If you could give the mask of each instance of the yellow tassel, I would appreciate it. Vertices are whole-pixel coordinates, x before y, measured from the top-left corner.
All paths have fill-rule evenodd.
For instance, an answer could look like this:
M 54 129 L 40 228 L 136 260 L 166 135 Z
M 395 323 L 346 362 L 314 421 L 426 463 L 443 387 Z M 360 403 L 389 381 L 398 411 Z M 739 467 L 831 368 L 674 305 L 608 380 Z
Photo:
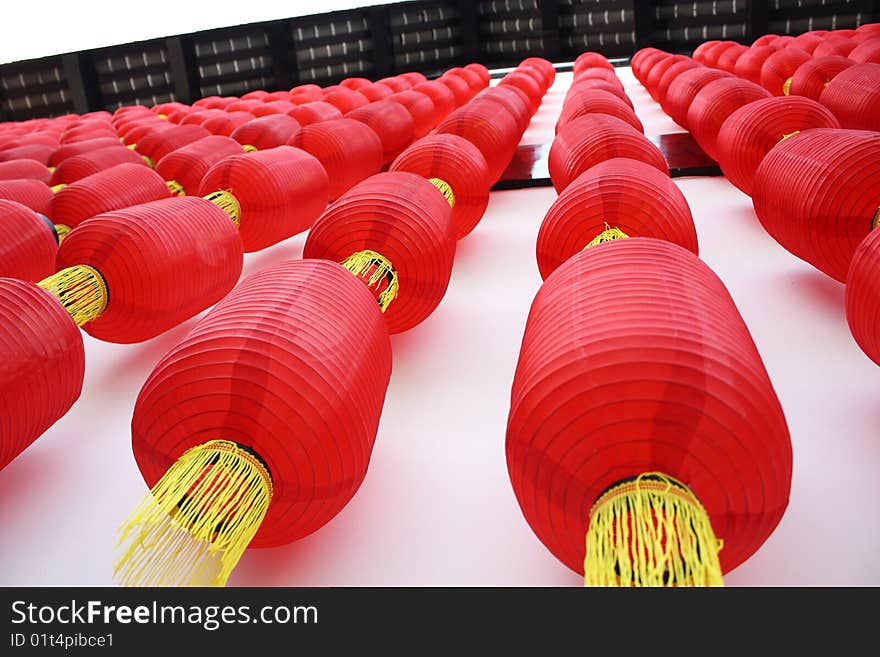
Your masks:
M 52 191 L 51 192 L 56 193 L 67 187 L 67 184 L 61 183 L 50 187 Z
M 136 146 L 136 144 L 130 144 L 125 147 L 130 150 L 135 150 Z M 121 141 L 124 138 L 120 138 Z
M 174 180 L 166 181 L 166 184 L 171 193 L 177 196 L 185 196 L 186 194 L 185 190 L 182 185 L 178 182 Z
M 377 299 L 380 309 L 384 313 L 392 301 L 399 295 L 399 283 L 397 273 L 390 261 L 379 253 L 369 250 L 363 250 L 353 254 L 340 264 L 356 276 L 364 280 L 368 288 L 375 288 L 379 293 Z M 381 289 L 383 281 L 387 282 L 384 290 Z
M 58 168 L 54 166 L 51 166 L 47 167 L 49 172 L 52 173 L 54 173 L 57 169 Z
M 456 202 L 453 190 L 450 184 L 443 180 L 438 178 L 431 178 L 427 180 L 440 191 L 449 204 L 451 208 L 454 208 Z
M 94 268 L 84 265 L 78 265 L 61 270 L 37 284 L 54 296 L 69 313 L 79 327 L 99 317 L 106 308 L 109 296 L 107 287 L 102 275 Z
M 155 164 L 153 160 L 149 157 L 145 155 L 141 156 L 143 160 L 149 167 L 154 169 L 155 168 Z
M 796 130 L 790 133 L 784 133 L 782 137 L 777 144 L 781 143 L 791 137 L 796 135 L 800 133 L 800 130 Z
M 874 215 L 872 222 L 872 230 L 877 228 L 880 223 L 880 207 L 878 207 L 878 208 Z
M 273 487 L 269 472 L 258 458 L 235 443 L 216 439 L 189 449 L 174 463 L 122 526 L 119 544 L 122 554 L 115 564 L 114 578 L 124 586 L 223 586 L 262 523 L 271 502 Z
M 626 233 L 615 227 L 613 228 L 605 221 L 605 229 L 586 245 L 583 250 L 585 250 L 602 243 L 613 241 L 619 239 L 624 239 L 630 237 Z
M 790 90 L 793 78 L 789 77 L 784 83 L 783 86 L 783 94 L 786 96 L 790 95 Z
M 248 144 L 242 145 L 243 152 L 255 152 L 258 150 L 255 146 Z
M 220 190 L 203 197 L 218 206 L 228 214 L 235 225 L 239 228 L 240 224 L 241 207 L 235 196 L 228 190 Z
M 157 114 L 158 119 L 167 120 L 167 115 L 163 114 L 159 113 L 161 114 Z
M 59 247 L 63 241 L 66 236 L 70 233 L 71 229 L 68 225 L 62 224 L 54 224 L 53 223 L 58 240 Z
M 696 497 L 685 485 L 662 473 L 646 473 L 633 480 L 615 486 L 600 496 L 592 508 L 586 537 L 585 586 L 724 586 L 718 554 L 724 544 L 714 536 L 708 515 Z

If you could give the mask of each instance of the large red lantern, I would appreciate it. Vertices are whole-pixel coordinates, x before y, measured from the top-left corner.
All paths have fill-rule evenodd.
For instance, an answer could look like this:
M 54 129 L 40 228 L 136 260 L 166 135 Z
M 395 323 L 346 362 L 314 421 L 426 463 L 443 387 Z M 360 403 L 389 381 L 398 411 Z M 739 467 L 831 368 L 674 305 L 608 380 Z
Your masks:
M 413 141 L 415 134 L 415 123 L 409 111 L 401 104 L 391 100 L 381 100 L 349 112 L 345 118 L 359 121 L 372 128 L 379 137 L 383 145 L 383 164 L 389 163 Z
M 298 121 L 294 118 L 285 114 L 278 113 L 261 116 L 238 127 L 231 133 L 230 137 L 249 150 L 262 150 L 274 148 L 287 143 L 291 136 L 297 132 L 301 127 Z
M 820 102 L 831 110 L 840 121 L 843 127 L 862 130 L 880 131 L 880 63 L 867 63 L 854 65 L 838 73 L 821 93 Z
M 0 180 L 33 179 L 48 184 L 52 175 L 47 166 L 34 160 L 26 159 L 21 160 L 11 160 L 4 162 L 0 162 Z
M 669 85 L 665 98 L 661 103 L 663 110 L 679 125 L 686 126 L 688 113 L 694 99 L 703 88 L 712 82 L 724 78 L 730 78 L 729 73 L 704 67 L 682 71 Z
M 130 163 L 147 166 L 145 158 L 134 151 L 122 146 L 117 142 L 115 146 L 110 146 L 72 156 L 67 158 L 59 164 L 53 173 L 50 182 L 52 186 L 61 184 L 68 185 L 89 176 L 123 163 Z
M 813 129 L 801 132 L 783 141 L 768 152 L 759 166 L 754 179 L 752 194 L 755 212 L 768 233 L 787 250 L 839 281 L 844 282 L 855 250 L 871 230 L 880 201 L 880 134 L 874 132 L 837 129 Z
M 847 318 L 853 337 L 862 350 L 876 363 L 880 366 L 880 230 L 876 230 L 880 222 L 880 207 L 875 217 L 873 229 L 855 251 L 846 279 L 846 310 Z
M 763 63 L 760 76 L 760 85 L 774 95 L 785 95 L 790 85 L 789 81 L 799 66 L 811 58 L 810 54 L 796 47 L 787 47 L 771 54 Z
M 829 56 L 827 57 L 814 57 L 800 65 L 794 73 L 784 91 L 786 95 L 799 95 L 818 101 L 823 90 L 838 73 L 854 65 L 853 61 L 841 56 Z
M 41 214 L 52 217 L 51 207 L 54 196 L 52 189 L 46 184 L 38 180 L 30 179 L 15 179 L 11 180 L 0 180 L 0 198 L 17 202 Z
M 738 57 L 733 72 L 737 76 L 757 84 L 761 84 L 761 71 L 764 63 L 768 57 L 779 49 L 770 45 L 756 46 L 754 45 Z
M 783 412 L 752 338 L 724 284 L 702 261 L 685 249 L 660 239 L 630 238 L 599 244 L 573 256 L 547 279 L 532 304 L 512 388 L 506 447 L 509 477 L 526 521 L 548 549 L 570 568 L 584 575 L 587 586 L 647 586 L 720 585 L 722 573 L 737 567 L 763 544 L 781 519 L 788 502 L 792 470 L 791 444 Z
M 711 157 L 717 160 L 718 156 L 715 146 L 718 134 L 726 119 L 737 109 L 756 100 L 769 97 L 769 93 L 757 85 L 747 81 L 734 78 L 727 78 L 710 82 L 695 96 L 687 114 L 686 125 L 704 151 Z
M 566 97 L 563 107 L 556 125 L 556 133 L 574 119 L 587 114 L 603 114 L 615 117 L 627 123 L 640 132 L 644 132 L 643 125 L 636 115 L 633 109 L 613 94 L 603 91 L 594 89 L 575 93 Z

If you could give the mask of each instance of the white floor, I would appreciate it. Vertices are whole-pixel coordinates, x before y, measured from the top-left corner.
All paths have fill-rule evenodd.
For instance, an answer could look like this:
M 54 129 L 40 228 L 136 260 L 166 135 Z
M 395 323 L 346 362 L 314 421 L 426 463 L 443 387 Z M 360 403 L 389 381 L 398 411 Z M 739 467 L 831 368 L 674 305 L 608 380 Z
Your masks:
M 424 585 L 579 586 L 583 581 L 546 551 L 524 522 L 513 495 L 505 468 L 504 439 L 510 388 L 528 308 L 540 284 L 534 253 L 537 230 L 555 195 L 551 188 L 495 192 L 481 225 L 459 245 L 451 285 L 442 304 L 424 324 L 394 339 L 394 370 L 369 473 L 356 497 L 332 522 L 308 538 L 283 548 L 248 551 L 232 576 L 230 585 Z M 747 198 L 722 178 L 681 178 L 676 180 L 692 206 L 703 258 L 725 281 L 751 330 L 787 414 L 794 448 L 794 475 L 790 506 L 777 530 L 757 554 L 725 578 L 728 585 L 879 585 L 880 563 L 875 554 L 880 540 L 880 371 L 856 346 L 845 323 L 844 287 L 788 254 L 760 228 Z M 83 396 L 68 414 L 0 474 L 0 585 L 111 585 L 111 566 L 117 526 L 146 491 L 131 454 L 129 424 L 135 397 L 152 366 L 192 325 L 192 321 L 146 344 L 125 346 L 100 343 L 86 336 L 87 372 Z M 657 107 L 627 69 L 618 69 L 648 133 L 680 131 Z M 528 143 L 548 142 L 571 74 L 560 74 L 524 140 Z M 301 256 L 304 235 L 247 257 L 245 276 L 273 262 Z

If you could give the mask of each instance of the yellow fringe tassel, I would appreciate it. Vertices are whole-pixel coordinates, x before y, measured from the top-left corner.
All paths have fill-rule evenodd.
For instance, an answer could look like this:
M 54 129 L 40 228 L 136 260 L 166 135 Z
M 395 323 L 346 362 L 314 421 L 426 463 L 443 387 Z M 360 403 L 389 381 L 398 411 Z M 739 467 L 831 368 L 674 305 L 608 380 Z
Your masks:
M 149 167 L 153 169 L 155 168 L 155 164 L 153 160 L 149 157 L 145 155 L 141 156 L 143 160 Z
M 47 167 L 49 172 L 52 173 L 54 173 L 57 169 L 57 167 L 52 166 L 48 166 L 50 167 Z
M 136 146 L 136 144 L 130 144 L 126 146 L 126 148 L 131 150 L 135 150 Z M 121 137 L 120 140 L 122 141 L 124 138 Z
M 243 152 L 255 152 L 258 150 L 255 146 L 248 144 L 242 145 Z
M 781 143 L 791 137 L 796 135 L 800 133 L 800 130 L 796 130 L 790 133 L 784 133 L 782 137 L 777 144 Z
M 794 78 L 790 77 L 784 82 L 783 87 L 783 94 L 786 96 L 790 95 L 790 90 L 793 79 Z
M 392 301 L 399 295 L 399 283 L 396 271 L 390 261 L 379 253 L 369 250 L 363 250 L 353 254 L 340 264 L 356 276 L 363 279 L 369 288 L 375 287 L 377 291 L 381 288 L 381 282 L 386 280 L 387 286 L 378 295 L 378 302 L 380 309 L 384 313 Z
M 46 290 L 56 298 L 79 326 L 98 318 L 106 308 L 109 296 L 107 287 L 102 275 L 94 268 L 84 265 L 76 265 L 62 270 L 39 282 L 39 286 Z
M 878 207 L 878 208 L 874 215 L 872 222 L 872 230 L 877 228 L 880 223 L 880 207 Z
M 64 183 L 60 183 L 50 187 L 52 191 L 51 192 L 56 193 L 68 186 Z
M 624 239 L 630 237 L 626 233 L 615 227 L 613 228 L 605 221 L 605 229 L 586 245 L 583 250 L 585 250 L 602 243 L 613 241 L 619 239 Z
M 169 469 L 139 506 L 120 528 L 122 553 L 115 565 L 114 578 L 123 586 L 223 586 L 262 523 L 271 502 L 273 487 L 270 474 L 259 459 L 233 442 L 216 440 L 189 449 Z
M 454 192 L 450 184 L 443 180 L 438 178 L 431 178 L 427 180 L 440 191 L 449 204 L 451 208 L 454 208 L 456 203 Z
M 240 222 L 241 208 L 240 204 L 236 198 L 230 191 L 224 190 L 220 190 L 203 197 L 216 205 L 229 215 L 234 224 L 239 228 Z
M 166 181 L 166 184 L 171 193 L 177 196 L 185 196 L 186 194 L 185 190 L 182 185 L 178 182 L 174 180 Z
M 63 224 L 53 224 L 55 229 L 56 234 L 58 239 L 58 245 L 60 246 L 66 236 L 70 233 L 71 229 L 70 226 Z
M 615 486 L 602 495 L 592 507 L 586 539 L 585 586 L 594 587 L 623 586 L 724 586 L 718 554 L 724 543 L 715 537 L 707 513 L 695 496 L 685 485 L 662 473 L 644 473 L 634 480 Z

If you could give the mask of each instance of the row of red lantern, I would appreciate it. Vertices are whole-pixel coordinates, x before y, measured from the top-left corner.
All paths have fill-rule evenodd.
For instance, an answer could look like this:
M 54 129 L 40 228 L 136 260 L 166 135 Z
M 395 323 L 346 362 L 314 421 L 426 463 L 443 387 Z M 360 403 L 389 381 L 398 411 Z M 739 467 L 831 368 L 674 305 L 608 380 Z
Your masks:
M 877 227 L 880 197 L 880 132 L 842 129 L 835 115 L 820 103 L 802 96 L 774 96 L 741 104 L 730 112 L 718 132 L 715 152 L 721 168 L 730 181 L 753 198 L 755 212 L 765 229 L 786 249 L 847 286 L 847 317 L 856 342 L 874 361 L 880 363 L 880 336 L 875 325 L 880 312 L 880 291 L 875 282 L 880 263 L 880 245 L 873 229 Z M 711 95 L 727 78 L 718 78 L 699 65 L 683 69 L 668 88 L 697 89 L 695 98 Z M 637 74 L 645 81 L 655 80 L 649 69 L 675 56 L 651 54 L 652 64 L 643 57 Z M 860 64 L 845 70 L 854 72 L 861 67 L 880 68 L 880 64 Z M 829 82 L 828 89 L 840 81 L 842 73 Z
M 687 202 L 669 177 L 667 165 L 644 160 L 645 148 L 616 151 L 625 134 L 633 145 L 641 135 L 632 125 L 597 110 L 595 114 L 585 113 L 560 130 L 553 147 L 576 153 L 583 144 L 592 154 L 546 214 L 537 239 L 538 264 L 545 281 L 532 304 L 512 389 L 507 438 L 508 470 L 521 510 L 540 540 L 565 564 L 584 575 L 587 585 L 704 585 L 721 583 L 721 572 L 729 571 L 758 549 L 778 523 L 787 504 L 791 475 L 791 447 L 784 416 L 753 341 L 724 285 L 698 257 L 696 232 Z M 604 79 L 596 71 L 613 69 L 596 53 L 585 53 L 575 62 L 575 79 Z M 577 133 L 571 126 L 593 120 Z

